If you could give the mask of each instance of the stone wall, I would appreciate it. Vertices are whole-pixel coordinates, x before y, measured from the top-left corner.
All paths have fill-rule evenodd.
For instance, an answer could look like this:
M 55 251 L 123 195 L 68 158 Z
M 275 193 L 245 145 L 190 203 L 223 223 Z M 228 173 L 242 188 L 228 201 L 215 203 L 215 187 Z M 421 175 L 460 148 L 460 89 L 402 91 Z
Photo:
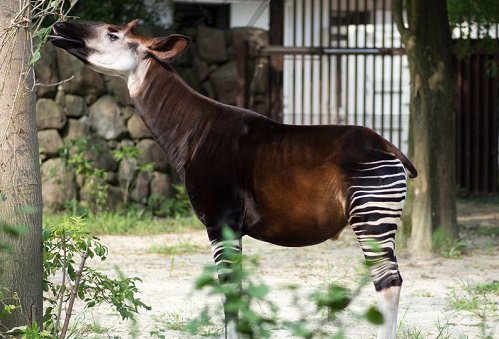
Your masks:
M 171 183 L 178 180 L 168 164 L 164 153 L 154 140 L 136 112 L 129 97 L 125 82 L 120 78 L 104 76 L 95 72 L 64 51 L 47 44 L 44 48 L 41 61 L 36 66 L 37 83 L 43 84 L 36 87 L 37 99 L 36 106 L 42 177 L 42 190 L 45 209 L 52 210 L 62 209 L 67 201 L 76 200 L 85 204 L 96 199 L 87 188 L 85 177 L 66 170 L 58 153 L 63 145 L 78 138 L 84 138 L 92 148 L 85 153 L 86 157 L 93 160 L 95 167 L 104 171 L 108 189 L 108 209 L 119 209 L 122 205 L 124 192 L 123 182 L 134 182 L 129 193 L 131 201 L 144 205 L 150 196 L 171 197 Z M 265 31 L 249 28 L 237 28 L 226 32 L 206 27 L 200 27 L 188 33 L 194 38 L 190 50 L 177 60 L 174 66 L 189 84 L 200 92 L 225 103 L 243 106 L 246 101 L 252 108 L 263 113 L 266 93 L 265 60 L 247 60 L 246 45 L 252 51 L 267 44 L 267 35 Z M 138 170 L 139 165 L 135 159 L 128 159 L 117 162 L 111 152 L 124 146 L 136 146 L 140 151 L 140 160 L 153 164 L 153 170 L 143 172 Z M 251 84 L 249 94 L 245 96 L 245 80 Z M 54 87 L 46 85 L 60 83 Z

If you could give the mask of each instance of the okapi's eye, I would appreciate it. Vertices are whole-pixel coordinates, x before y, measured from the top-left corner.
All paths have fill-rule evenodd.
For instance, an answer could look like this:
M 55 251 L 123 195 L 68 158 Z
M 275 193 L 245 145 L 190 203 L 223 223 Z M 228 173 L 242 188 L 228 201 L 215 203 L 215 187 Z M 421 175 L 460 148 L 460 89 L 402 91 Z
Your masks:
M 120 38 L 116 35 L 112 33 L 109 33 L 107 34 L 109 38 L 111 41 L 115 41 L 119 39 Z

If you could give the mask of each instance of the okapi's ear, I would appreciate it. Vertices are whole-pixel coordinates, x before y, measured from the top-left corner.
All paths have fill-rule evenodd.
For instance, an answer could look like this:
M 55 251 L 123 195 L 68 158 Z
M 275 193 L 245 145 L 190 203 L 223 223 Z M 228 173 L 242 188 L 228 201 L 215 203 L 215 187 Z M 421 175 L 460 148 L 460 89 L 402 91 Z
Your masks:
M 156 38 L 152 39 L 152 40 L 147 48 L 149 52 L 157 59 L 160 61 L 169 63 L 173 61 L 185 51 L 189 46 L 191 42 L 191 38 L 181 35 L 177 34 L 173 34 L 163 38 Z
M 140 21 L 139 19 L 135 19 L 126 24 L 126 32 L 132 32 L 136 27 L 139 23 Z

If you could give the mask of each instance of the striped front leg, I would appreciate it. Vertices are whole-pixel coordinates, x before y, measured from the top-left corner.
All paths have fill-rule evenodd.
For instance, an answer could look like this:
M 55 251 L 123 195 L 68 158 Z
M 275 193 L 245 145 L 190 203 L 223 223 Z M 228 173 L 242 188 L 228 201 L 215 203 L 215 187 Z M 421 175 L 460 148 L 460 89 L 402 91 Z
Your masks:
M 378 334 L 378 339 L 396 338 L 398 305 L 402 280 L 395 255 L 395 235 L 401 220 L 402 211 L 406 195 L 406 175 L 404 167 L 398 159 L 387 159 L 379 161 L 363 163 L 355 170 L 355 174 L 352 178 L 354 183 L 349 189 L 349 222 L 356 235 L 370 269 L 373 282 L 379 297 L 379 307 L 384 316 L 384 323 Z
M 233 240 L 218 241 L 216 240 L 211 241 L 213 255 L 216 266 L 220 284 L 224 286 L 226 289 L 224 304 L 225 326 L 225 339 L 234 339 L 238 338 L 237 329 L 236 330 L 238 319 L 238 310 L 231 309 L 231 305 L 235 304 L 230 302 L 239 295 L 241 279 L 241 260 L 242 244 L 240 239 Z

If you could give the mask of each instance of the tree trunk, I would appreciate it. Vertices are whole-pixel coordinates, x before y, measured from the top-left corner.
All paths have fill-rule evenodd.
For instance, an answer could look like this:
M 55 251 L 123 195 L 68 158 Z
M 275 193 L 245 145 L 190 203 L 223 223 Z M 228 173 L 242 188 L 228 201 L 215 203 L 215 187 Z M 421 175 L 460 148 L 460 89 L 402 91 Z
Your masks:
M 0 252 L 0 286 L 18 294 L 21 300 L 22 312 L 17 312 L 0 323 L 0 332 L 14 326 L 29 325 L 34 321 L 41 325 L 42 311 L 42 249 L 41 244 L 42 214 L 41 187 L 39 166 L 37 134 L 34 103 L 34 96 L 31 90 L 33 79 L 32 72 L 28 72 L 28 63 L 30 55 L 30 44 L 27 29 L 20 26 L 6 30 L 22 6 L 28 6 L 20 18 L 29 18 L 29 0 L 0 0 L 0 30 L 2 47 L 0 45 L 0 227 L 7 225 L 26 228 L 26 234 L 13 238 L 0 231 L 0 242 L 11 244 L 11 251 Z
M 409 246 L 417 254 L 431 251 L 431 233 L 440 228 L 451 238 L 457 238 L 456 208 L 455 145 L 454 81 L 451 42 L 451 33 L 448 18 L 446 0 L 425 1 L 411 0 L 406 1 L 407 11 L 407 24 L 402 20 L 402 0 L 392 0 L 394 16 L 406 49 L 410 71 L 411 88 L 410 127 L 412 136 L 411 155 L 419 174 L 412 184 L 411 228 Z

